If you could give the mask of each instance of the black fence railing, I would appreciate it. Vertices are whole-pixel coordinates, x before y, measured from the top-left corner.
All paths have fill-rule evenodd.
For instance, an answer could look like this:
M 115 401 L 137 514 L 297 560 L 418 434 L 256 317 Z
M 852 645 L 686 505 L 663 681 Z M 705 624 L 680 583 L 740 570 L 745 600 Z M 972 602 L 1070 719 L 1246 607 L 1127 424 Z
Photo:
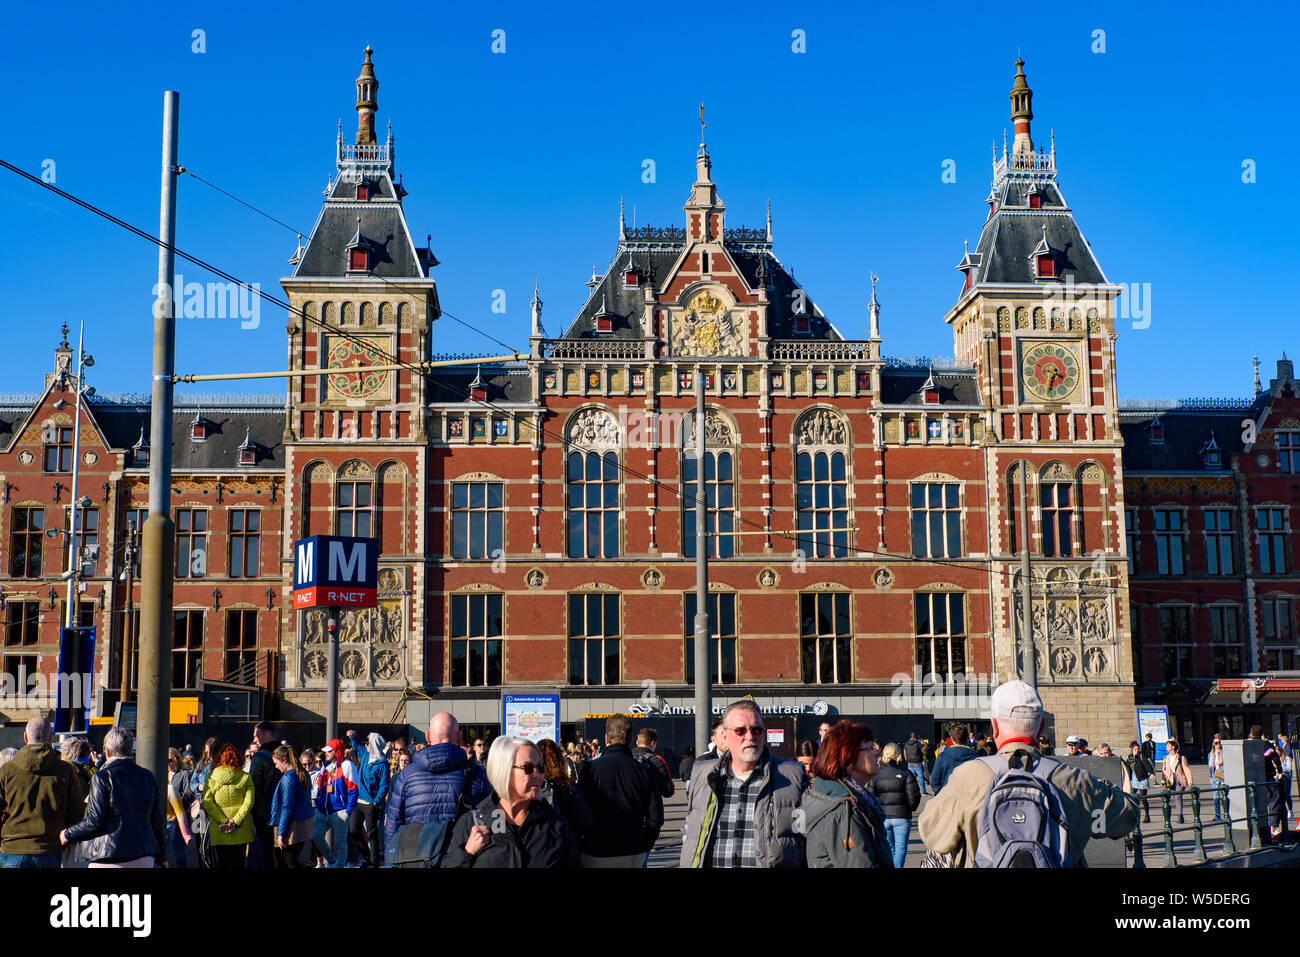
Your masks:
M 1163 867 L 1172 868 L 1204 864 L 1212 860 L 1222 860 L 1275 843 L 1271 836 L 1266 840 L 1263 833 L 1269 826 L 1268 814 L 1260 804 L 1261 796 L 1272 796 L 1271 788 L 1287 787 L 1288 781 L 1272 784 L 1261 782 L 1209 788 L 1195 786 L 1174 790 L 1162 790 L 1133 795 L 1142 803 L 1145 817 L 1151 804 L 1155 804 L 1163 826 L 1143 832 L 1140 822 L 1126 841 L 1130 868 L 1146 868 L 1143 839 L 1159 833 L 1163 848 Z M 1189 835 L 1191 840 L 1191 860 L 1183 862 L 1177 858 L 1175 835 Z M 1202 799 L 1210 799 L 1219 813 L 1209 823 L 1202 820 Z M 1233 792 L 1240 792 L 1244 799 L 1245 813 L 1234 818 L 1231 813 Z M 1288 828 L 1290 809 L 1288 801 L 1281 816 L 1282 835 L 1292 835 L 1300 842 L 1300 835 Z M 1239 850 L 1233 824 L 1245 824 L 1247 846 Z M 1214 843 L 1221 825 L 1222 834 L 1218 855 L 1212 859 L 1206 849 L 1207 841 Z M 1185 806 L 1190 803 L 1192 823 L 1185 823 Z M 1179 813 L 1180 823 L 1174 825 L 1175 806 Z M 1283 845 L 1296 846 L 1290 840 Z

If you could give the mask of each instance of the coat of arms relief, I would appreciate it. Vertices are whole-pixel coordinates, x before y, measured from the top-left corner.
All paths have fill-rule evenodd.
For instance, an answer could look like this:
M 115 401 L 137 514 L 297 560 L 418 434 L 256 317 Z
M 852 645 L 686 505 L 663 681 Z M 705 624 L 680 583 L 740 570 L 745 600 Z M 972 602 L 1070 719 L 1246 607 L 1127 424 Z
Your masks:
M 745 353 L 743 338 L 739 320 L 732 315 L 718 295 L 707 289 L 693 295 L 681 311 L 673 316 L 671 338 L 673 355 L 718 356 L 739 356 Z

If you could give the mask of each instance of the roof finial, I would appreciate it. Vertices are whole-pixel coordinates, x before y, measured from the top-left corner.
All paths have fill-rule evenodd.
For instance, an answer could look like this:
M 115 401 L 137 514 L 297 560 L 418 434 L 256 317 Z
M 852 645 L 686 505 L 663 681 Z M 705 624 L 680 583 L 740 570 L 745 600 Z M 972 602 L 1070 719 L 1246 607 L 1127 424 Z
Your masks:
M 626 232 L 625 228 L 624 199 L 621 195 L 619 206 L 619 236 L 620 240 L 625 239 Z
M 357 95 L 356 109 L 358 114 L 358 125 L 355 145 L 375 145 L 376 141 L 375 135 L 374 116 L 378 109 L 377 96 L 378 83 L 371 58 L 374 51 L 368 44 L 364 51 L 365 58 L 359 75 L 356 81 Z
M 1012 114 L 1015 136 L 1013 147 L 1015 154 L 1034 152 L 1030 134 L 1030 122 L 1033 116 L 1031 107 L 1032 93 L 1023 70 L 1024 62 L 1018 51 L 1017 71 L 1009 97 L 1013 107 Z
M 67 337 L 69 332 L 69 327 L 65 320 L 61 326 L 62 339 L 59 348 L 66 349 L 70 347 Z
M 880 305 L 876 296 L 876 284 L 879 277 L 873 272 L 868 271 L 871 283 L 871 298 L 868 305 L 870 325 L 869 326 L 869 339 L 879 339 L 879 321 Z
M 773 242 L 772 229 L 771 202 L 769 197 L 766 206 L 766 238 L 769 243 Z
M 706 125 L 704 118 L 704 109 L 702 101 L 699 102 L 699 117 L 701 128 L 701 146 L 703 147 L 706 139 L 705 135 Z
M 1254 376 L 1254 394 L 1258 395 L 1262 390 L 1260 375 L 1260 361 L 1258 355 L 1254 354 L 1252 361 Z
M 540 298 L 539 285 L 535 279 L 534 295 L 530 303 L 532 324 L 531 335 L 537 338 L 545 338 L 545 333 L 541 321 L 543 302 Z

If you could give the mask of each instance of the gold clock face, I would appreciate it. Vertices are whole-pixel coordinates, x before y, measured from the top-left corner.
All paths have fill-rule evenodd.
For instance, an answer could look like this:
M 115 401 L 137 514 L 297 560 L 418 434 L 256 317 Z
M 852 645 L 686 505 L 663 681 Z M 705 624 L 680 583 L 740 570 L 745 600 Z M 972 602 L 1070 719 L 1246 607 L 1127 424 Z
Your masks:
M 1063 401 L 1072 395 L 1078 385 L 1080 377 L 1080 367 L 1075 351 L 1068 346 L 1058 343 L 1040 343 L 1024 348 L 1021 358 L 1021 377 L 1026 395 L 1045 401 Z
M 332 342 L 328 351 L 327 368 L 356 370 L 329 376 L 330 396 L 353 399 L 371 397 L 387 386 L 389 371 L 367 371 L 367 367 L 386 364 L 386 358 L 378 351 L 387 344 L 381 339 L 343 339 Z

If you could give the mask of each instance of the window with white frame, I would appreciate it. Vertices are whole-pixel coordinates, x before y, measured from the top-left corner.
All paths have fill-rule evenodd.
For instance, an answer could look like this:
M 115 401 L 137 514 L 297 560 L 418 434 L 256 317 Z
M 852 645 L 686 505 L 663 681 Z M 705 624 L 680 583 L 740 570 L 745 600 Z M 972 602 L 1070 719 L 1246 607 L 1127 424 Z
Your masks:
M 1233 545 L 1235 534 L 1234 510 L 1230 508 L 1206 508 L 1203 513 L 1207 573 L 1211 575 L 1232 575 L 1234 570 Z
M 1293 670 L 1296 666 L 1296 631 L 1294 615 L 1294 600 L 1290 597 L 1274 597 L 1263 598 L 1260 603 L 1261 607 L 1262 638 L 1265 669 L 1270 670 Z
M 820 592 L 800 595 L 801 647 L 801 672 L 804 683 L 843 683 L 852 681 L 852 632 L 850 612 L 850 594 L 846 592 Z
M 1040 502 L 1042 513 L 1043 553 L 1044 557 L 1069 557 L 1073 554 L 1072 527 L 1073 512 L 1071 484 L 1062 482 L 1049 482 L 1040 485 Z
M 913 556 L 921 558 L 956 558 L 962 554 L 962 510 L 960 502 L 960 486 L 955 483 L 913 483 L 910 487 L 910 496 Z
M 966 634 L 964 628 L 964 594 L 957 592 L 916 593 L 914 600 L 916 635 L 916 662 L 924 675 L 936 675 L 943 679 L 966 673 Z
M 1161 575 L 1182 575 L 1185 571 L 1184 552 L 1185 518 L 1181 509 L 1158 509 L 1153 510 L 1153 523 L 1157 565 L 1157 573 Z
M 1277 431 L 1275 434 L 1277 445 L 1279 470 L 1285 474 L 1300 474 L 1300 431 Z

